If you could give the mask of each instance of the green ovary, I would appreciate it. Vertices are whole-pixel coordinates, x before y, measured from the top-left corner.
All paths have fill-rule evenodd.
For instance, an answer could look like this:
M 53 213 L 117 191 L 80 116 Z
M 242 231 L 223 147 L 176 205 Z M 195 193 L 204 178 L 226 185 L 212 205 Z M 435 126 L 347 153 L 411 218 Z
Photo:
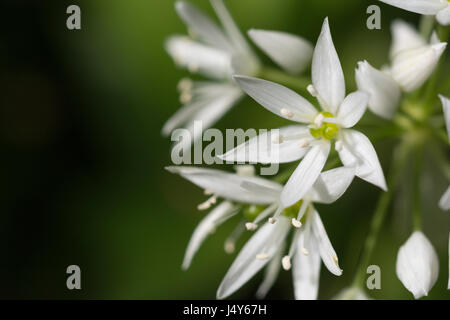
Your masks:
M 336 137 L 339 131 L 339 128 L 337 124 L 324 122 L 320 128 L 310 128 L 310 134 L 315 138 L 323 138 L 327 140 L 331 140 Z M 321 112 L 322 115 L 327 118 L 333 117 L 332 113 L 326 112 Z
M 299 200 L 299 201 L 291 206 L 284 209 L 281 214 L 289 218 L 297 218 L 300 208 L 303 202 L 303 200 Z
M 257 217 L 265 208 L 264 206 L 258 205 L 250 205 L 246 207 L 245 207 L 243 211 L 243 214 L 246 219 L 250 222 L 254 221 Z

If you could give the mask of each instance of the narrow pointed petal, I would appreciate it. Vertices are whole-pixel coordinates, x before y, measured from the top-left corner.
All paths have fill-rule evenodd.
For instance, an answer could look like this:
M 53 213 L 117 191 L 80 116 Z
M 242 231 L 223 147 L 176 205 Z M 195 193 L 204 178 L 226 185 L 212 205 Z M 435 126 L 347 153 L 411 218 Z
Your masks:
M 294 126 L 288 126 L 278 129 L 278 134 L 274 131 L 265 132 L 258 136 L 250 139 L 246 142 L 218 157 L 228 162 L 251 163 L 261 163 L 265 164 L 274 163 L 285 163 L 295 161 L 301 159 L 309 149 L 308 147 L 301 147 L 299 144 L 300 137 L 294 140 L 276 141 L 278 137 L 297 135 L 308 137 L 310 137 L 309 130 L 306 126 L 292 125 Z
M 380 0 L 380 1 L 393 6 L 409 11 L 425 15 L 434 15 L 440 11 L 445 5 L 442 1 L 438 0 Z
M 281 246 L 275 255 L 268 264 L 266 268 L 263 281 L 258 288 L 255 296 L 259 299 L 264 299 L 270 290 L 273 286 L 275 282 L 278 277 L 281 265 L 282 254 L 284 250 L 284 245 Z
M 449 273 L 448 286 L 448 290 L 450 290 L 450 232 L 449 235 L 449 240 L 448 249 L 449 265 Z
M 442 95 L 439 95 L 439 97 L 441 101 L 443 107 L 443 111 L 446 125 L 447 132 L 449 140 L 450 140 L 450 99 Z
M 312 233 L 317 243 L 317 244 L 321 258 L 328 270 L 335 275 L 339 276 L 342 275 L 342 270 L 339 266 L 338 259 L 337 255 L 329 239 L 324 226 L 321 220 L 319 215 L 315 209 L 308 218 L 312 219 L 311 224 L 312 229 Z
M 293 259 L 293 277 L 295 300 L 316 300 L 318 295 L 321 260 L 315 239 L 311 239 L 307 241 L 308 245 L 308 255 L 303 254 L 300 249 L 305 247 L 305 236 L 308 234 L 301 229 L 297 241 L 297 249 Z
M 387 190 L 387 187 L 384 175 L 376 152 L 371 142 L 365 135 L 358 131 L 350 129 L 345 129 L 341 134 L 342 148 L 339 152 L 340 159 L 345 166 L 356 166 L 356 175 L 362 179 L 367 181 L 379 187 L 384 190 Z
M 436 18 L 438 22 L 442 25 L 446 26 L 450 25 L 450 5 L 448 5 L 447 8 L 441 10 L 437 13 Z
M 184 36 L 172 36 L 166 41 L 165 45 L 166 49 L 177 65 L 187 69 L 194 73 L 199 73 L 207 77 L 218 79 L 228 79 L 231 74 L 231 55 L 228 53 L 200 43 L 192 40 Z
M 434 285 L 437 279 L 439 271 L 439 263 L 437 255 L 431 243 L 422 232 L 416 230 L 409 238 L 404 245 L 400 247 L 397 257 L 396 268 L 396 272 L 398 277 L 403 284 L 414 296 L 416 300 L 429 294 L 428 293 Z
M 446 191 L 442 196 L 439 202 L 439 207 L 443 210 L 450 210 L 450 186 L 449 186 Z
M 353 127 L 361 118 L 364 114 L 366 110 L 369 99 L 369 95 L 362 91 L 357 91 L 350 94 L 345 98 L 338 111 L 337 116 L 340 125 L 346 128 Z
M 195 101 L 195 102 L 184 105 L 177 110 L 164 124 L 162 130 L 162 134 L 165 136 L 169 136 L 172 131 L 180 127 L 191 119 L 193 115 L 199 111 L 203 107 L 208 104 L 209 101 Z
M 199 37 L 203 41 L 208 44 L 218 49 L 229 51 L 233 50 L 231 44 L 215 22 L 214 22 L 207 16 L 202 12 L 195 6 L 187 2 L 182 1 L 178 1 L 175 5 L 176 10 L 178 14 L 183 21 L 194 35 Z
M 248 33 L 253 42 L 276 63 L 286 71 L 293 74 L 298 74 L 305 70 L 312 58 L 313 48 L 309 41 L 295 35 L 283 32 L 251 29 Z
M 236 211 L 236 207 L 230 202 L 224 201 L 217 206 L 208 213 L 198 225 L 194 231 L 188 244 L 184 258 L 182 266 L 184 270 L 188 269 L 191 263 L 194 256 L 200 247 L 203 242 L 211 232 L 213 230 L 222 223 L 227 220 L 223 218 L 231 217 L 230 214 L 234 211 Z
M 404 91 L 409 92 L 416 90 L 426 81 L 433 72 L 436 67 L 439 60 L 446 47 L 447 43 L 440 43 L 431 45 L 409 50 L 403 51 L 396 55 L 392 63 L 391 73 L 393 78 L 398 82 Z
M 406 50 L 419 48 L 423 46 L 427 45 L 426 41 L 412 25 L 401 20 L 397 19 L 391 24 L 392 42 L 390 52 L 390 56 L 392 60 L 399 52 Z
M 266 223 L 253 235 L 240 252 L 228 271 L 220 285 L 217 294 L 217 299 L 223 299 L 229 296 L 239 289 L 272 259 L 284 241 L 288 233 L 290 226 L 290 222 L 286 217 L 282 217 L 274 224 Z M 267 259 L 257 259 L 256 255 L 263 253 L 267 256 Z
M 355 78 L 359 90 L 369 93 L 369 99 L 368 106 L 371 111 L 382 118 L 391 119 L 397 111 L 401 95 L 400 89 L 396 82 L 388 75 L 372 67 L 367 61 L 358 62 L 358 66 L 355 72 Z
M 277 183 L 272 181 L 257 177 L 241 176 L 223 171 L 214 169 L 209 169 L 186 166 L 173 166 L 165 168 L 170 172 L 179 174 L 184 178 L 195 184 L 205 190 L 207 190 L 223 198 L 239 202 L 257 204 L 271 204 L 279 199 L 279 192 L 273 192 L 271 196 L 268 192 L 263 194 L 257 193 L 259 192 L 254 193 L 247 189 L 242 188 L 241 185 L 245 182 L 253 183 L 265 187 L 269 190 L 280 190 L 280 185 Z
M 313 202 L 330 204 L 334 202 L 342 196 L 350 185 L 355 175 L 356 171 L 355 167 L 345 167 L 345 166 L 326 171 L 320 174 L 318 178 L 311 189 L 305 197 Z
M 284 208 L 291 206 L 304 197 L 304 196 L 310 189 L 316 181 L 322 170 L 328 157 L 330 149 L 330 142 L 320 142 L 320 144 L 315 145 L 310 149 L 291 176 L 283 189 L 281 196 L 281 202 Z
M 261 79 L 243 76 L 235 76 L 233 77 L 241 88 L 243 90 L 250 96 L 265 108 L 283 118 L 299 122 L 307 123 L 311 122 L 318 112 L 311 103 L 293 91 L 285 87 L 275 83 Z
M 330 112 L 334 114 L 344 99 L 345 97 L 345 81 L 340 61 L 333 43 L 328 22 L 328 18 L 326 18 L 323 24 L 321 33 L 318 39 L 314 52 L 312 62 L 312 81 L 315 88 L 320 96 L 325 102 Z

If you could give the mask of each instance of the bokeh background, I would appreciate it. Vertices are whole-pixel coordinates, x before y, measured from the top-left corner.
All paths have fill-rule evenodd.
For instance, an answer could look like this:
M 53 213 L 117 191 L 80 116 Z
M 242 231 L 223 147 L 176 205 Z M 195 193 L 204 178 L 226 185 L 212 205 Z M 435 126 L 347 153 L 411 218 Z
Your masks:
M 216 289 L 234 257 L 223 253 L 223 242 L 235 225 L 236 219 L 227 223 L 206 241 L 196 257 L 190 270 L 183 272 L 180 267 L 187 241 L 204 213 L 197 211 L 196 205 L 204 200 L 201 190 L 180 178 L 165 171 L 164 166 L 170 165 L 170 141 L 160 136 L 161 125 L 179 106 L 176 84 L 187 72 L 177 69 L 163 48 L 164 39 L 172 33 L 185 33 L 185 28 L 175 13 L 173 0 L 43 1 L 3 0 L 0 6 L 0 139 L 2 148 L 0 219 L 0 298 L 40 299 L 214 299 Z M 376 1 L 346 0 L 227 0 L 227 4 L 241 29 L 258 28 L 288 31 L 303 36 L 315 44 L 324 16 L 329 16 L 334 41 L 344 69 L 349 90 L 354 89 L 354 69 L 358 60 L 366 59 L 378 68 L 387 61 L 390 37 L 389 26 L 393 18 L 400 17 L 417 24 L 420 16 L 381 4 L 382 30 L 366 29 L 366 7 Z M 329 299 L 351 282 L 380 190 L 357 179 L 343 198 L 333 205 L 319 207 L 326 228 L 340 259 L 344 274 L 338 279 L 322 268 L 320 298 Z M 368 292 L 371 297 L 381 299 L 408 299 L 412 297 L 395 276 L 395 261 L 398 248 L 406 239 L 411 230 L 409 199 L 399 194 L 382 230 L 372 262 L 380 266 L 382 271 L 382 290 Z M 428 169 L 422 185 L 424 196 L 424 229 L 438 252 L 441 266 L 439 279 L 428 298 L 447 299 L 449 212 L 438 211 L 436 203 L 447 185 L 434 162 L 427 162 Z M 217 124 L 217 128 L 273 128 L 285 123 L 246 98 Z M 293 299 L 290 271 L 282 273 L 268 299 Z M 72 264 L 80 265 L 82 272 L 82 290 L 69 291 L 66 287 L 66 267 Z M 66 28 L 66 8 L 71 4 L 80 5 L 82 13 L 82 30 L 71 31 Z M 388 165 L 394 140 L 376 141 L 376 148 L 385 169 Z M 232 298 L 252 298 L 261 278 L 259 274 Z M 213 16 L 207 0 L 191 1 Z M 444 74 L 450 71 L 447 62 Z

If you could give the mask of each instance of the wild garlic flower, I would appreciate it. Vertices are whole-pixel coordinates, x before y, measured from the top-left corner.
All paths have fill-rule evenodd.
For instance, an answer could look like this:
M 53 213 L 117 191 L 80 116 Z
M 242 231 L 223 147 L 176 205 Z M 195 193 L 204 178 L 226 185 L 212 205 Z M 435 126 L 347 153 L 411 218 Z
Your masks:
M 364 291 L 364 290 L 358 287 L 349 287 L 340 291 L 333 299 L 334 300 L 372 300 Z
M 383 68 L 381 71 L 374 68 L 366 61 L 358 62 L 358 66 L 355 72 L 355 78 L 359 90 L 367 92 L 370 96 L 368 106 L 371 111 L 377 115 L 390 120 L 395 115 L 401 96 L 401 92 L 411 92 L 421 87 L 433 72 L 436 67 L 441 56 L 445 49 L 447 44 L 440 41 L 434 32 L 429 43 L 409 24 L 400 20 L 396 20 L 391 24 L 392 40 L 390 52 L 391 66 Z
M 308 88 L 312 95 L 316 97 L 322 109 L 318 111 L 314 106 L 301 96 L 287 88 L 269 81 L 243 76 L 235 76 L 236 81 L 244 91 L 259 103 L 270 111 L 286 119 L 307 124 L 305 125 L 284 127 L 280 129 L 280 135 L 268 143 L 277 146 L 278 153 L 268 153 L 269 148 L 258 148 L 267 138 L 267 134 L 252 139 L 219 157 L 226 161 L 270 163 L 280 163 L 297 160 L 303 158 L 285 186 L 281 194 L 281 202 L 284 207 L 291 206 L 300 200 L 306 194 L 317 179 L 327 160 L 333 140 L 343 164 L 347 166 L 356 166 L 356 175 L 365 180 L 385 190 L 386 186 L 385 179 L 376 153 L 370 141 L 364 134 L 350 128 L 354 126 L 364 114 L 369 97 L 366 93 L 360 91 L 354 92 L 345 97 L 345 81 L 339 59 L 333 44 L 327 19 L 325 19 L 321 32 L 314 51 L 312 63 L 312 84 Z M 253 149 L 259 152 L 247 152 Z
M 222 117 L 243 95 L 242 91 L 236 86 L 231 77 L 235 73 L 250 75 L 256 74 L 259 68 L 259 62 L 233 20 L 222 0 L 210 0 L 211 4 L 220 20 L 223 29 L 193 5 L 187 2 L 181 1 L 176 2 L 175 8 L 180 17 L 188 27 L 190 36 L 175 35 L 166 40 L 166 49 L 178 65 L 187 69 L 192 73 L 205 76 L 209 80 L 203 81 L 194 81 L 190 79 L 182 79 L 179 83 L 178 88 L 180 92 L 180 101 L 183 105 L 164 125 L 162 131 L 164 135 L 168 135 L 175 129 L 183 125 L 193 132 L 194 121 L 202 121 L 203 129 L 207 129 Z M 193 142 L 201 137 L 202 132 L 194 132 L 193 138 L 189 142 Z
M 438 22 L 443 25 L 450 25 L 450 2 L 447 0 L 379 0 L 385 3 L 405 10 L 424 15 L 435 15 Z
M 280 198 L 282 188 L 280 184 L 277 189 L 270 188 L 265 184 L 243 182 L 240 187 L 255 195 L 271 194 L 270 198 L 278 198 L 260 213 L 250 225 L 250 229 L 255 229 L 261 221 L 274 212 L 276 212 L 248 241 L 238 255 L 225 276 L 217 292 L 217 299 L 223 299 L 234 293 L 268 263 L 264 279 L 257 292 L 257 296 L 261 298 L 265 296 L 277 277 L 281 266 L 286 270 L 293 269 L 293 279 L 296 299 L 316 299 L 318 290 L 321 259 L 330 272 L 338 276 L 342 274 L 336 253 L 331 244 L 319 215 L 315 208 L 313 203 L 331 203 L 337 200 L 346 190 L 352 181 L 356 169 L 352 167 L 340 167 L 322 173 L 307 194 L 295 204 L 286 208 L 281 205 Z M 284 243 L 291 230 L 290 225 L 294 226 L 294 231 L 288 254 L 283 256 Z
M 439 95 L 441 101 L 443 106 L 443 111 L 449 140 L 450 142 L 450 99 L 442 95 Z M 446 191 L 441 198 L 439 202 L 439 205 L 442 210 L 450 210 L 450 186 L 449 186 Z
M 428 293 L 434 285 L 438 277 L 439 271 L 439 263 L 437 255 L 432 245 L 423 233 L 419 231 L 415 231 L 409 238 L 404 245 L 400 247 L 397 258 L 396 265 L 396 272 L 398 277 L 403 284 L 414 296 L 416 300 L 429 294 Z

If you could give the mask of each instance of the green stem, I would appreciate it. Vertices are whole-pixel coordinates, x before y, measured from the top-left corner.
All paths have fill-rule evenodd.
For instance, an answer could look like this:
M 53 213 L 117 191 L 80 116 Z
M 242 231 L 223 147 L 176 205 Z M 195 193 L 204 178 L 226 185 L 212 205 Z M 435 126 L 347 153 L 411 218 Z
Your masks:
M 421 217 L 421 200 L 420 185 L 420 181 L 421 173 L 423 165 L 423 144 L 420 144 L 415 151 L 414 167 L 413 190 L 413 225 L 415 230 L 421 230 L 421 224 L 422 226 Z
M 379 232 L 382 226 L 390 204 L 394 193 L 398 185 L 400 176 L 409 152 L 409 147 L 404 141 L 398 146 L 396 147 L 393 161 L 388 178 L 388 191 L 382 194 L 379 199 L 372 219 L 369 232 L 364 245 L 359 265 L 354 279 L 353 286 L 362 288 L 366 274 L 366 269 L 369 264 L 371 258 L 376 244 Z
M 306 92 L 308 91 L 306 89 L 309 84 L 311 84 L 311 80 L 307 78 L 294 76 L 273 68 L 264 67 L 260 71 L 259 77 L 273 82 L 287 86 L 297 91 Z

